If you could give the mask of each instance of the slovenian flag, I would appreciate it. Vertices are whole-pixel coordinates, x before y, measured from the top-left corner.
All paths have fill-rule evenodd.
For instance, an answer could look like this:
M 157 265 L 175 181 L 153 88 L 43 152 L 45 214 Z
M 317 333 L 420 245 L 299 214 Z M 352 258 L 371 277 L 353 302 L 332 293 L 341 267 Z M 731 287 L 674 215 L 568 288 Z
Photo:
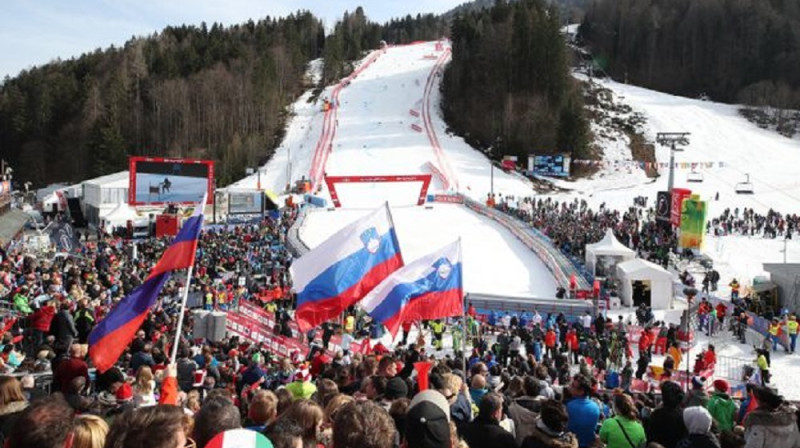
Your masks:
M 301 331 L 305 332 L 314 327 L 341 314 L 345 309 L 357 302 L 392 273 L 403 266 L 403 260 L 388 204 L 383 206 L 338 231 L 317 247 L 293 262 L 290 269 L 297 298 L 296 320 Z
M 443 318 L 463 315 L 463 269 L 460 239 L 420 258 L 398 270 L 374 289 L 359 304 L 373 318 L 387 327 L 394 337 L 403 322 Z
M 195 213 L 186 221 L 172 243 L 166 250 L 145 281 L 120 302 L 108 315 L 95 326 L 89 336 L 89 355 L 98 371 L 102 373 L 114 365 L 124 350 L 131 342 L 173 271 L 188 268 L 193 265 L 199 237 L 203 224 L 202 210 L 206 200 L 205 196 L 203 202 L 195 209 Z

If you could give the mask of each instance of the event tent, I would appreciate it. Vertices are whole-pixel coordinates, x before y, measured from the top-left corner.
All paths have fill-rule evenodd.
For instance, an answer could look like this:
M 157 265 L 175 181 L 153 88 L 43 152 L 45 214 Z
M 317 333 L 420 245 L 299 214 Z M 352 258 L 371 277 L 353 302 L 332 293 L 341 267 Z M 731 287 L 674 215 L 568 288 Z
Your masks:
M 672 274 L 660 266 L 642 259 L 632 259 L 616 265 L 617 278 L 621 285 L 619 293 L 623 306 L 634 306 L 634 282 L 641 282 L 642 286 L 650 291 L 650 299 L 649 303 L 653 310 L 663 310 L 670 309 L 672 304 L 673 280 Z
M 634 259 L 636 255 L 635 251 L 620 243 L 615 237 L 611 229 L 607 229 L 603 239 L 596 243 L 586 245 L 585 254 L 586 267 L 593 275 L 603 277 L 608 274 L 599 275 L 598 269 L 598 259 L 603 259 L 613 261 L 617 263 Z M 610 270 L 609 274 L 614 272 L 612 264 L 605 268 Z
M 141 222 L 148 222 L 147 218 L 139 216 L 135 209 L 126 203 L 124 202 L 119 202 L 116 207 L 107 213 L 101 214 L 100 218 L 102 223 L 102 226 L 105 231 L 110 232 L 116 227 L 125 227 L 128 221 L 132 221 L 133 224 L 138 224 Z

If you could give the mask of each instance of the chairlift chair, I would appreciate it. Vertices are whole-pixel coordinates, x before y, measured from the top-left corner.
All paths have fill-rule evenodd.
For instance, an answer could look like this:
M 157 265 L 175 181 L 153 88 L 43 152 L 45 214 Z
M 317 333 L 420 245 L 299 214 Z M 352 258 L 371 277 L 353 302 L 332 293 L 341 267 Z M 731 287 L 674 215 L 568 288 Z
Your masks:
M 703 173 L 692 170 L 687 176 L 687 182 L 698 183 L 704 182 L 704 178 Z
M 753 194 L 754 190 L 753 186 L 749 179 L 749 174 L 745 174 L 746 178 L 745 182 L 740 182 L 735 185 L 735 192 L 738 194 Z

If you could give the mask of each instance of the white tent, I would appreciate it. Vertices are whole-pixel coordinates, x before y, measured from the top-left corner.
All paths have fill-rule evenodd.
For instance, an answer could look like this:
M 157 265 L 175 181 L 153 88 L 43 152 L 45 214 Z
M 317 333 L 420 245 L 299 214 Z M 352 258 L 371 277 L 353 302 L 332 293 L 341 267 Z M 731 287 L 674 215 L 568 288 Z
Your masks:
M 636 252 L 621 243 L 614 237 L 612 229 L 607 229 L 606 233 L 602 240 L 596 243 L 586 245 L 585 252 L 585 258 L 587 269 L 596 276 L 605 277 L 614 273 L 614 265 L 621 262 L 631 260 L 636 257 Z M 597 262 L 600 258 L 600 263 Z
M 140 217 L 135 209 L 124 202 L 119 202 L 115 208 L 108 212 L 101 214 L 100 219 L 101 220 L 103 229 L 108 232 L 112 231 L 115 227 L 122 226 L 122 227 L 126 226 L 128 221 L 132 221 L 135 225 L 141 221 L 147 221 L 147 218 Z
M 650 294 L 650 304 L 653 310 L 663 310 L 671 308 L 673 296 L 672 289 L 673 278 L 671 274 L 660 266 L 645 260 L 639 259 L 635 259 L 616 264 L 616 269 L 617 277 L 621 285 L 620 296 L 623 306 L 633 306 L 633 283 L 640 280 L 645 288 L 649 288 Z

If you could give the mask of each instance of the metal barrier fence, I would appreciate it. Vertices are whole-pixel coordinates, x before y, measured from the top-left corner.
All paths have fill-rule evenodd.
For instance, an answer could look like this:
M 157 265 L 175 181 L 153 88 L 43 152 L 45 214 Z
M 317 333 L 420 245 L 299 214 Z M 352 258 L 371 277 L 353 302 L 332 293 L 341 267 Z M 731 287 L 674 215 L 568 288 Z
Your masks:
M 298 258 L 308 252 L 310 248 L 299 238 L 299 230 L 303 225 L 308 212 L 308 205 L 300 206 L 297 217 L 294 223 L 287 232 L 286 239 L 286 246 L 294 257 Z
M 745 366 L 755 366 L 754 360 L 749 360 L 740 358 L 717 355 L 713 378 L 723 378 L 727 380 L 740 382 L 744 380 Z
M 481 314 L 488 314 L 485 312 L 508 312 L 513 314 L 525 312 L 530 313 L 537 311 L 542 315 L 563 313 L 568 320 L 572 321 L 586 313 L 586 311 L 593 312 L 593 301 L 568 299 L 557 300 L 526 297 L 512 297 L 487 294 L 469 293 L 465 302 L 471 303 Z

